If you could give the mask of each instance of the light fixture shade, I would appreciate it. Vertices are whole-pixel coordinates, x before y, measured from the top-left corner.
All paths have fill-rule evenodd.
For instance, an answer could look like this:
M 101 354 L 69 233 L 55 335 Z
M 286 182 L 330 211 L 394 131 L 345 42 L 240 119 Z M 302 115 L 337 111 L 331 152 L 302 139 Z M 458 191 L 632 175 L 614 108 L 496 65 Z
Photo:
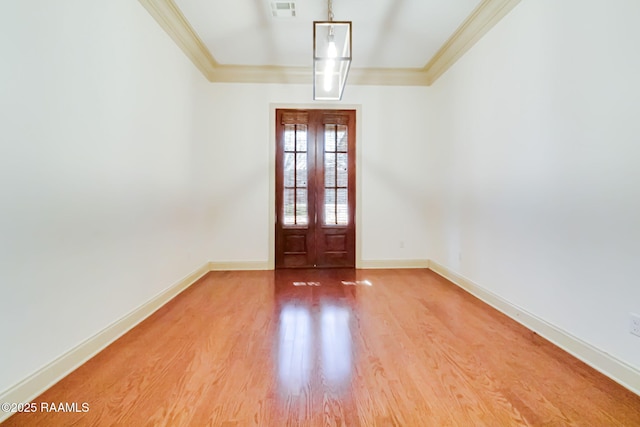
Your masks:
M 314 95 L 314 100 L 341 100 L 352 58 L 352 40 L 351 21 L 314 21 L 313 41 L 314 45 L 313 53 L 314 57 L 313 75 L 314 79 L 313 85 Z

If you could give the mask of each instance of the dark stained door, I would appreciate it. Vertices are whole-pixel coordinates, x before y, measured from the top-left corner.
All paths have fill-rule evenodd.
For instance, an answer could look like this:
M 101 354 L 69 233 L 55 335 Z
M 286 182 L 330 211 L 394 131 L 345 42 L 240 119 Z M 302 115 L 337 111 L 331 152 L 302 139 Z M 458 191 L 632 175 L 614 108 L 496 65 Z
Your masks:
M 275 256 L 276 268 L 308 268 L 355 267 L 355 110 L 276 110 L 276 227 L 275 234 L 276 252 Z

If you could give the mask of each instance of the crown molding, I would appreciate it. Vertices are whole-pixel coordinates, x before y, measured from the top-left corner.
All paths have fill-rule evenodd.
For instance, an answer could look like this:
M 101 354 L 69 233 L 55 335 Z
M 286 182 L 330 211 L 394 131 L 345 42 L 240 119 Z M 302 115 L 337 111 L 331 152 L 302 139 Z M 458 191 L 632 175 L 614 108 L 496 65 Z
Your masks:
M 311 68 L 303 67 L 260 66 L 234 65 L 217 65 L 211 74 L 210 81 L 215 82 L 246 83 L 266 83 L 303 84 L 311 81 L 312 73 Z
M 478 6 L 436 53 L 423 69 L 426 75 L 427 85 L 431 85 L 445 72 L 496 24 L 521 1 L 519 0 L 484 0 Z
M 231 65 L 217 65 L 211 74 L 209 80 L 213 82 L 254 83 L 308 84 L 312 78 L 312 67 L 249 66 Z M 406 85 L 417 86 L 426 85 L 426 75 L 422 69 L 416 69 L 352 68 L 349 72 L 348 83 L 359 85 Z
M 374 85 L 413 86 L 428 86 L 425 71 L 418 68 L 353 68 L 349 71 L 348 84 L 365 85 Z
M 173 0 L 138 0 L 165 31 L 183 51 L 187 56 L 209 81 L 213 81 L 212 77 L 216 69 L 219 65 L 192 27 Z
M 173 0 L 138 0 L 191 60 L 207 79 L 212 82 L 304 84 L 311 82 L 312 74 L 311 67 L 252 66 L 219 64 L 197 34 Z M 359 85 L 385 85 L 428 86 L 432 84 L 504 16 L 520 2 L 520 0 L 483 0 L 479 5 L 423 68 L 352 68 L 349 73 L 349 83 Z

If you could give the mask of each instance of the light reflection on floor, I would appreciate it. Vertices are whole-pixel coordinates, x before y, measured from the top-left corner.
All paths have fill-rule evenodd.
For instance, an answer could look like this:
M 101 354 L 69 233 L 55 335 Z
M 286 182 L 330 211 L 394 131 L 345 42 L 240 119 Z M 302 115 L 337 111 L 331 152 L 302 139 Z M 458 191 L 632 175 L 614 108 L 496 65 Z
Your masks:
M 278 376 L 284 392 L 293 395 L 300 395 L 304 388 L 308 386 L 313 369 L 319 367 L 314 365 L 314 361 L 319 362 L 320 374 L 328 387 L 336 390 L 349 383 L 351 374 L 352 362 L 352 339 L 350 327 L 350 313 L 348 308 L 332 304 L 321 304 L 319 313 L 315 312 L 313 317 L 307 307 L 291 304 L 285 304 L 282 309 L 280 315 L 278 363 Z M 320 338 L 319 346 L 314 340 L 315 336 Z
M 368 280 L 347 281 L 342 280 L 344 281 L 341 281 L 341 284 L 347 286 L 359 286 L 357 285 L 366 286 L 372 286 L 372 283 Z
M 321 332 L 322 370 L 328 385 L 332 387 L 339 387 L 345 383 L 350 379 L 351 372 L 352 342 L 351 332 L 349 326 L 349 310 L 344 307 L 340 307 L 332 305 L 326 305 L 321 308 Z
M 312 340 L 311 319 L 307 308 L 291 305 L 283 306 L 280 316 L 279 350 L 278 361 L 278 374 L 282 385 L 288 393 L 299 395 L 303 387 L 308 384 L 311 370 L 311 348 Z

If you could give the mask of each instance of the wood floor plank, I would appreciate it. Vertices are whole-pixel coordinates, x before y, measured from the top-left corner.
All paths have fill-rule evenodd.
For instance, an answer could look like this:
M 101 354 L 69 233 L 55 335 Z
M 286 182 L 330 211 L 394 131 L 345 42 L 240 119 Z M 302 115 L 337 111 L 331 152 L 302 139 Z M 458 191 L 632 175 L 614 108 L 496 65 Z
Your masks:
M 85 413 L 40 412 L 16 414 L 1 425 L 4 426 L 300 426 L 640 426 L 640 398 L 434 273 L 418 270 L 291 270 L 271 272 L 212 272 L 35 400 L 34 403 L 87 402 L 90 410 Z

